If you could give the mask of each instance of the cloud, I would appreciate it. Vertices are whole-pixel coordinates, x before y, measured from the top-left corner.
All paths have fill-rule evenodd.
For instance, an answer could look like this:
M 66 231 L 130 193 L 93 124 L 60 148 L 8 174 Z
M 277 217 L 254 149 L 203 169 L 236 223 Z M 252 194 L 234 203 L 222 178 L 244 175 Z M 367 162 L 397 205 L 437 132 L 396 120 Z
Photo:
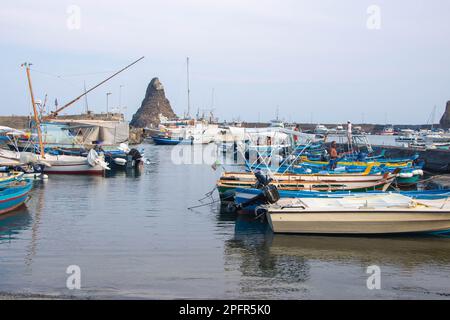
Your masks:
M 416 95 L 427 91 L 426 97 L 416 97 L 416 106 L 429 100 L 430 104 L 443 100 L 448 91 L 443 89 L 448 78 L 442 71 L 449 68 L 450 44 L 448 38 L 450 27 L 446 13 L 450 6 L 448 2 L 440 1 L 377 1 L 382 11 L 382 30 L 373 32 L 366 29 L 367 7 L 374 2 L 363 0 L 336 1 L 330 0 L 312 1 L 290 0 L 237 0 L 97 1 L 5 0 L 0 9 L 0 46 L 12 51 L 11 56 L 30 56 L 32 62 L 37 55 L 50 55 L 58 64 L 54 69 L 77 68 L 95 71 L 114 68 L 142 55 L 147 57 L 146 64 L 139 67 L 139 71 L 147 74 L 135 79 L 130 79 L 128 87 L 141 87 L 146 85 L 138 82 L 158 74 L 170 92 L 179 92 L 171 99 L 181 105 L 184 99 L 185 77 L 184 57 L 191 56 L 194 99 L 196 95 L 210 97 L 210 87 L 216 86 L 218 96 L 222 85 L 228 91 L 222 102 L 238 113 L 255 100 L 254 95 L 263 95 L 259 109 L 273 115 L 270 99 L 277 100 L 270 88 L 279 95 L 292 97 L 283 103 L 294 105 L 302 99 L 309 102 L 322 101 L 313 106 L 327 117 L 331 109 L 329 100 L 318 99 L 313 96 L 332 92 L 342 112 L 350 112 L 373 91 L 378 95 L 370 99 L 380 99 L 388 112 L 398 107 L 398 101 L 409 99 L 411 94 Z M 77 5 L 81 10 L 81 29 L 73 30 L 67 29 L 68 5 Z M 411 88 L 402 87 L 401 83 L 411 83 Z M 302 91 L 299 98 L 298 87 L 311 89 Z M 11 58 L 7 63 L 14 64 L 19 63 Z M 391 101 L 382 95 L 393 95 Z M 283 88 L 289 88 L 295 92 L 285 92 Z M 136 97 L 133 104 L 137 104 L 141 97 Z M 269 92 L 259 93 L 258 88 Z M 74 59 L 74 54 L 84 58 Z

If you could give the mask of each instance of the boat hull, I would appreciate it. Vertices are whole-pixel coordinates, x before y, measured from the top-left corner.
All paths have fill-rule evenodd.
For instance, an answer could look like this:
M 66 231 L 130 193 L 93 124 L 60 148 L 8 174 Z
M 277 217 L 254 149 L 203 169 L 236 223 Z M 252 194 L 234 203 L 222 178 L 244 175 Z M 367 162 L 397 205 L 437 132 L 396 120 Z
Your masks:
M 74 174 L 97 175 L 103 175 L 105 170 L 99 165 L 92 166 L 88 164 L 87 160 L 82 162 L 67 163 L 51 162 L 51 167 L 46 167 L 44 170 L 45 173 L 52 174 Z
M 269 210 L 267 216 L 270 226 L 275 233 L 325 234 L 390 234 L 425 233 L 447 232 L 450 231 L 450 211 L 443 213 L 438 213 L 426 210 L 413 212 L 397 210 L 387 211 L 361 211 L 356 212 L 348 211 L 311 211 L 296 213 L 283 213 Z
M 32 181 L 22 181 L 23 187 L 14 187 L 6 189 L 0 192 L 0 215 L 10 212 L 16 209 L 24 204 L 28 197 L 28 193 L 29 193 L 32 187 Z
M 318 174 L 314 175 L 278 174 L 273 175 L 274 182 L 279 190 L 302 191 L 327 191 L 331 192 L 338 191 L 364 192 L 368 191 L 379 190 L 386 191 L 392 183 L 396 177 L 396 174 L 388 174 L 382 175 L 365 175 L 357 174 L 335 175 L 322 175 Z M 217 184 L 217 187 L 222 203 L 233 202 L 235 194 L 237 188 L 254 188 L 257 181 L 253 173 L 227 172 L 222 175 Z
M 370 161 L 366 162 L 362 161 L 349 161 L 341 160 L 337 162 L 337 166 L 354 166 L 365 167 L 369 165 L 375 166 L 379 167 L 379 166 L 383 165 L 387 168 L 403 168 L 410 167 L 413 161 L 393 160 L 395 162 L 390 162 L 389 160 L 385 160 L 379 161 L 379 158 L 374 161 Z M 321 161 L 310 160 L 305 157 L 301 157 L 301 162 L 312 165 L 326 166 L 329 165 L 329 162 Z
M 158 137 L 152 137 L 153 142 L 157 145 L 178 145 L 183 140 L 177 139 L 164 138 Z
M 347 184 L 341 184 L 331 183 L 327 185 L 326 183 L 316 184 L 309 184 L 308 186 L 302 185 L 303 186 L 295 185 L 279 185 L 277 186 L 280 191 L 312 191 L 335 192 L 343 191 L 356 192 L 381 191 L 386 191 L 392 183 L 394 179 L 388 179 L 390 180 L 380 181 L 375 183 L 371 182 L 367 183 L 363 182 Z M 228 203 L 235 202 L 236 190 L 242 188 L 253 188 L 256 183 L 245 183 L 230 185 L 218 183 L 217 188 L 219 193 L 220 199 L 223 204 Z

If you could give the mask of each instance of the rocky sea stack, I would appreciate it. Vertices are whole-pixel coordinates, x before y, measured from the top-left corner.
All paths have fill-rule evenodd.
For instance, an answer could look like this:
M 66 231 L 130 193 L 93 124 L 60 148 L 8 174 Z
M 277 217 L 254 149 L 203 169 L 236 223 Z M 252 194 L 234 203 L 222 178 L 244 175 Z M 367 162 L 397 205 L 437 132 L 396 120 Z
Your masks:
M 446 108 L 444 113 L 440 121 L 440 125 L 445 128 L 449 128 L 450 126 L 450 101 L 447 101 Z
M 166 98 L 164 88 L 158 78 L 153 78 L 147 88 L 145 96 L 142 102 L 141 106 L 133 116 L 132 120 L 130 123 L 131 127 L 140 128 L 150 127 L 158 125 L 160 121 L 159 116 L 161 114 L 168 118 L 172 118 L 176 117 L 176 116 L 171 107 L 169 100 Z

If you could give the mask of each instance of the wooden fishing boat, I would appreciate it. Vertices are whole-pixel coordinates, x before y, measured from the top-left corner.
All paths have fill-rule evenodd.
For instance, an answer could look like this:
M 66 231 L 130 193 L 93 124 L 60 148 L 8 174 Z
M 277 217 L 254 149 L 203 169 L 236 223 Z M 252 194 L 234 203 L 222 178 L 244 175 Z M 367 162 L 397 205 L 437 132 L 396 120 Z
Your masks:
M 381 162 L 377 160 L 375 161 L 345 161 L 339 160 L 336 165 L 345 166 L 366 166 L 370 165 L 377 166 L 381 166 L 383 165 L 388 168 L 402 168 L 411 167 L 412 165 L 412 161 L 386 162 Z M 301 163 L 305 163 L 307 164 L 325 166 L 329 165 L 329 162 L 324 161 L 320 161 L 310 160 L 307 157 L 303 156 L 300 158 L 301 162 Z
M 11 182 L 8 184 L 0 186 L 0 214 L 4 214 L 13 210 L 21 206 L 27 200 L 28 194 L 32 188 L 32 180 L 23 179 L 25 180 Z
M 307 198 L 281 199 L 274 205 L 269 205 L 264 207 L 270 226 L 275 233 L 329 234 L 391 234 L 414 233 L 444 233 L 450 231 L 450 204 L 447 198 L 439 200 L 415 200 L 402 195 L 388 194 L 384 195 L 366 196 L 339 199 L 325 198 Z
M 302 175 L 300 174 L 272 174 L 273 179 L 272 184 L 276 185 L 279 190 L 295 190 L 314 191 L 344 191 L 363 192 L 373 190 L 387 190 L 398 174 L 398 169 L 396 172 L 374 175 L 350 174 L 335 175 L 319 174 Z M 236 188 L 252 188 L 256 186 L 257 181 L 253 173 L 239 172 L 224 172 L 217 183 L 217 187 L 222 203 L 233 202 L 236 190 Z
M 22 172 L 0 172 L 0 186 L 11 183 L 12 182 L 22 177 L 23 177 L 24 173 Z
M 299 165 L 295 165 L 288 168 L 279 167 L 278 171 L 288 169 L 293 173 L 327 173 L 331 174 L 350 173 L 356 173 L 366 171 L 370 167 L 372 168 L 370 172 L 372 174 L 383 173 L 381 172 L 392 171 L 401 168 L 401 169 L 396 180 L 396 185 L 405 187 L 409 186 L 416 185 L 424 174 L 422 169 L 423 163 L 417 165 L 412 163 L 405 167 L 391 166 L 392 167 L 387 166 L 382 162 L 380 166 L 376 166 L 373 162 L 368 162 L 364 165 L 346 165 L 339 163 L 335 169 L 331 170 L 328 164 L 325 168 L 321 165 L 303 162 Z M 258 168 L 254 166 L 253 169 Z

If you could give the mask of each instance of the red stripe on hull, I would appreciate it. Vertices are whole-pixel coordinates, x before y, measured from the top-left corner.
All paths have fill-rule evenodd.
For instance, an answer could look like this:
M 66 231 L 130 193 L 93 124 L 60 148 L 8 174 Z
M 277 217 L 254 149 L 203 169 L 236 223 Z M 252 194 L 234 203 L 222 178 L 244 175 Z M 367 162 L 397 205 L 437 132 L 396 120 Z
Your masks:
M 18 208 L 23 205 L 24 205 L 24 204 L 26 200 L 26 199 L 25 197 L 24 201 L 14 206 L 0 211 L 0 215 L 5 214 L 14 210 Z
M 0 200 L 0 204 L 1 203 L 12 201 L 25 196 L 29 193 L 27 192 L 25 193 L 20 195 L 13 198 L 9 198 L 4 200 Z

